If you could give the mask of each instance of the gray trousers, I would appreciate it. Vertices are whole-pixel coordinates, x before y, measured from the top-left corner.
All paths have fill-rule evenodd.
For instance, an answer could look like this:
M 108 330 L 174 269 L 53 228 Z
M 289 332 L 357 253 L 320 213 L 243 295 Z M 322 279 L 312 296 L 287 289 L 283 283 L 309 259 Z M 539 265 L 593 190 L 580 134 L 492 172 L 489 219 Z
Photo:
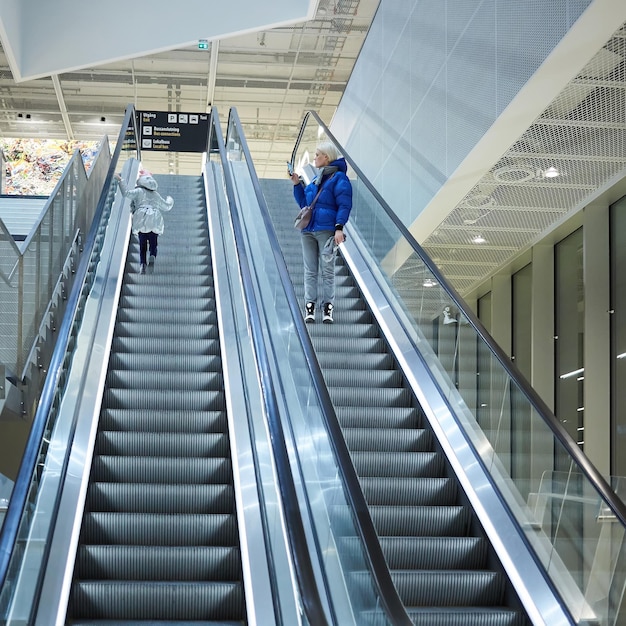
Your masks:
M 325 231 L 302 232 L 301 236 L 304 266 L 304 302 L 314 302 L 318 305 L 318 273 L 322 278 L 322 287 L 321 300 L 319 304 L 334 303 L 335 295 L 334 268 L 334 256 L 332 262 L 323 261 L 321 253 L 325 244 L 330 237 L 334 235 L 334 231 L 324 230 Z

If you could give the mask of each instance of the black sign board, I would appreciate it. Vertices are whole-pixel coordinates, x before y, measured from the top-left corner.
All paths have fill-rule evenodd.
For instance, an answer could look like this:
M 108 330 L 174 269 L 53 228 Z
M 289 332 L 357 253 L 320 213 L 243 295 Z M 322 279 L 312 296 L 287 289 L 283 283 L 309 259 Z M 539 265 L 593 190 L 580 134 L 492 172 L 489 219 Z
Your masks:
M 139 132 L 140 150 L 144 151 L 148 150 L 170 152 L 206 152 L 209 126 L 210 113 L 153 112 L 137 111 L 137 119 Z

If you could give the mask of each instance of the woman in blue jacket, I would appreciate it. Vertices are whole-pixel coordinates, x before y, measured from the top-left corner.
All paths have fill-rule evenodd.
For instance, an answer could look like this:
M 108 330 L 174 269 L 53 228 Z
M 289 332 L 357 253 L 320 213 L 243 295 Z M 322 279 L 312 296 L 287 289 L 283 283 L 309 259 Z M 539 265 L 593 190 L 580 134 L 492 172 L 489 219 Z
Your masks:
M 348 220 L 352 206 L 352 186 L 346 174 L 347 166 L 345 159 L 340 157 L 333 143 L 325 141 L 318 145 L 315 154 L 314 165 L 319 171 L 317 177 L 304 188 L 296 172 L 291 176 L 294 186 L 294 196 L 300 208 L 311 204 L 320 191 L 314 206 L 310 222 L 302 231 L 302 244 L 304 267 L 305 322 L 312 324 L 315 320 L 315 311 L 318 300 L 318 276 L 321 268 L 322 282 L 321 302 L 324 323 L 333 323 L 333 312 L 335 295 L 334 264 L 335 253 L 328 254 L 329 247 L 333 250 L 344 241 L 343 227 Z M 327 249 L 324 255 L 325 245 Z

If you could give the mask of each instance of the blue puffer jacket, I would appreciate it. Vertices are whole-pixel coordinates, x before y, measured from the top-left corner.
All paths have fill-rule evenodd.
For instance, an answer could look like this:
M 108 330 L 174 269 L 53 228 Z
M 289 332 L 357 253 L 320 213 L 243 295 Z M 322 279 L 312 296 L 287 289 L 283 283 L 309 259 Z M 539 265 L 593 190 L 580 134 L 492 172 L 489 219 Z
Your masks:
M 322 178 L 322 190 L 315 204 L 311 221 L 304 231 L 316 231 L 325 230 L 334 231 L 336 224 L 346 225 L 352 206 L 352 186 L 346 174 L 347 168 L 346 160 L 342 157 L 330 163 L 329 167 L 334 167 L 338 169 L 331 175 L 324 175 L 324 171 L 321 172 Z M 319 189 L 316 183 L 320 175 L 306 187 L 300 184 L 294 186 L 294 196 L 298 205 L 302 208 L 312 203 Z

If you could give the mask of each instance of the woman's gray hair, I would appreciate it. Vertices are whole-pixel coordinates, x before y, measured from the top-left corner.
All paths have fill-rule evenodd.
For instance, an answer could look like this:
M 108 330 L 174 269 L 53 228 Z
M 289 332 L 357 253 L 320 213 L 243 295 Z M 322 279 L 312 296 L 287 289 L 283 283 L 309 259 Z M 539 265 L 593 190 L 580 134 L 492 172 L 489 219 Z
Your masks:
M 332 162 L 338 159 L 340 155 L 337 149 L 333 143 L 329 141 L 322 141 L 317 146 L 317 150 L 322 153 L 329 157 L 329 162 Z

